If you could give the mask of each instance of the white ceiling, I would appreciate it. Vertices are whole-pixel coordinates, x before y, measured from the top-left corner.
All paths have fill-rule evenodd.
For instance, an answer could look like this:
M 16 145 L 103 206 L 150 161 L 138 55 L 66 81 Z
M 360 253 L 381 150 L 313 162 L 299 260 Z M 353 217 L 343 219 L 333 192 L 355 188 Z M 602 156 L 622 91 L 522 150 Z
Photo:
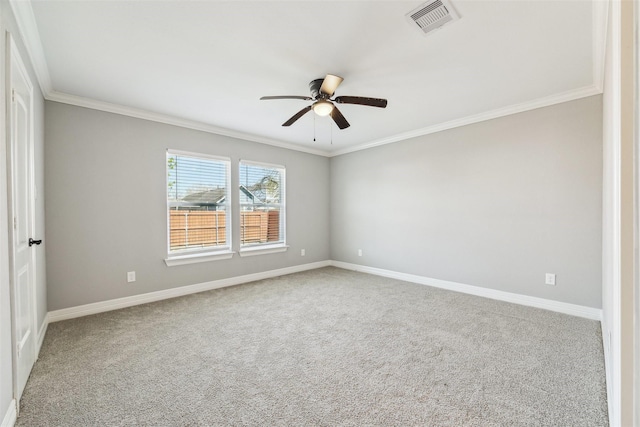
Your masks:
M 155 119 L 321 154 L 332 155 L 523 110 L 595 94 L 600 92 L 603 28 L 596 1 L 479 1 L 452 0 L 462 18 L 425 37 L 405 19 L 405 14 L 424 2 L 418 1 L 134 1 L 30 1 L 31 9 L 17 1 L 12 3 L 47 98 Z M 289 128 L 280 125 L 310 102 L 297 100 L 259 101 L 262 95 L 309 95 L 308 82 L 329 73 L 345 77 L 335 94 L 387 98 L 387 109 L 350 105 L 338 106 L 352 127 L 340 131 L 328 117 L 320 118 L 310 112 Z

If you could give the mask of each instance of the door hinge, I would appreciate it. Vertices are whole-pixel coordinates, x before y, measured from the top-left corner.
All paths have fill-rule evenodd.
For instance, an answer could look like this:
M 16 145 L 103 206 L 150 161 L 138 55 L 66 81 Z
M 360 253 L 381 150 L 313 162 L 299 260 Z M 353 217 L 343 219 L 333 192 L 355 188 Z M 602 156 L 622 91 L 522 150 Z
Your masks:
M 12 98 L 12 102 L 15 102 L 15 91 L 16 90 L 12 89 L 11 98 Z
M 14 230 L 17 230 L 17 217 L 14 217 L 13 220 L 14 220 L 13 223 Z

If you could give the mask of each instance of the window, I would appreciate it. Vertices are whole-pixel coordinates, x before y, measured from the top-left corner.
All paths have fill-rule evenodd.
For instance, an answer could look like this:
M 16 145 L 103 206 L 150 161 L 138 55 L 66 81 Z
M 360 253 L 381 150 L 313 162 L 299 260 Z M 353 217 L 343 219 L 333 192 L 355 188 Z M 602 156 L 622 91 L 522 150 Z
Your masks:
M 239 167 L 239 185 L 240 217 L 240 249 L 246 253 L 252 249 L 280 248 L 284 251 L 285 245 L 285 167 L 245 161 L 241 161 Z
M 225 251 L 231 255 L 231 230 L 229 214 L 229 192 L 230 160 L 206 155 L 187 153 L 169 150 L 166 159 L 167 175 L 168 233 L 168 248 L 169 258 L 191 258 L 195 255 L 209 254 L 220 251 Z

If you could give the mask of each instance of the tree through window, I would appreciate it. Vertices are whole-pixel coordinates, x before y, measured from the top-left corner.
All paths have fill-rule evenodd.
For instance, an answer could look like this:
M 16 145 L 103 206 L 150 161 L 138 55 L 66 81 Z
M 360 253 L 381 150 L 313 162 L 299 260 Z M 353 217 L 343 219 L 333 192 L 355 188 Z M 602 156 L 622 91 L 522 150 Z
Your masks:
M 285 199 L 285 167 L 245 161 L 241 161 L 239 167 L 239 178 L 240 222 L 240 243 L 241 247 L 278 244 L 284 244 L 285 240 Z

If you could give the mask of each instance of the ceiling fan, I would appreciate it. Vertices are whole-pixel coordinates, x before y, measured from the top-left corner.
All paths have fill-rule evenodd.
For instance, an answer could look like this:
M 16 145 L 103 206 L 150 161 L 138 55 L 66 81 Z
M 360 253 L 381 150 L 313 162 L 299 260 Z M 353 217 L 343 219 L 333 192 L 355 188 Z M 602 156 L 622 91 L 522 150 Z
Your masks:
M 325 116 L 330 115 L 336 124 L 341 130 L 351 126 L 339 110 L 334 104 L 334 102 L 340 104 L 353 104 L 385 108 L 387 105 L 387 99 L 352 96 L 341 96 L 331 99 L 337 88 L 343 80 L 343 78 L 335 75 L 327 74 L 324 79 L 317 79 L 310 82 L 309 85 L 311 96 L 264 96 L 259 99 L 263 100 L 286 99 L 298 99 L 315 102 L 299 111 L 281 126 L 290 126 L 308 112 L 312 110 L 319 116 Z

